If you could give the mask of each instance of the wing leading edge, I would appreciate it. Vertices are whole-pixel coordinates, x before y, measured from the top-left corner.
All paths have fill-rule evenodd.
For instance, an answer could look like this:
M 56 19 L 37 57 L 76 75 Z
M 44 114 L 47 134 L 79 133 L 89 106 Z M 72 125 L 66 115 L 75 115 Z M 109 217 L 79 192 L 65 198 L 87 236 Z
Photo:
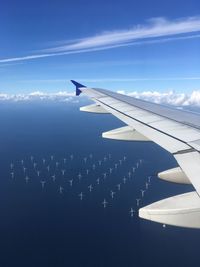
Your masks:
M 120 94 L 103 89 L 93 88 L 89 88 L 74 81 L 72 81 L 76 88 L 76 94 L 79 95 L 81 93 L 87 96 L 93 100 L 95 104 L 88 107 L 81 108 L 81 110 L 98 113 L 110 113 L 122 121 L 128 126 L 124 127 L 124 134 L 122 128 L 114 130 L 115 135 L 113 135 L 113 130 L 102 135 L 115 140 L 120 131 L 120 136 L 117 140 L 150 140 L 158 144 L 173 155 L 180 167 L 179 172 L 170 170 L 170 176 L 174 175 L 174 179 L 179 178 L 176 182 L 180 182 L 182 177 L 189 180 L 196 190 L 196 197 L 180 195 L 170 199 L 159 201 L 139 210 L 139 216 L 145 219 L 179 226 L 188 227 L 200 228 L 200 177 L 200 114 L 177 109 L 166 106 L 160 105 Z M 177 199 L 182 201 L 183 205 L 176 205 Z M 176 212 L 171 215 L 172 207 L 176 208 Z M 184 213 L 184 221 L 179 215 Z M 170 177 L 169 181 L 173 181 Z M 191 213 L 191 210 L 196 211 Z M 193 224 L 194 219 L 196 223 Z M 195 204 L 195 210 L 193 206 Z M 159 215 L 154 215 L 158 213 Z M 199 218 L 197 223 L 197 218 Z

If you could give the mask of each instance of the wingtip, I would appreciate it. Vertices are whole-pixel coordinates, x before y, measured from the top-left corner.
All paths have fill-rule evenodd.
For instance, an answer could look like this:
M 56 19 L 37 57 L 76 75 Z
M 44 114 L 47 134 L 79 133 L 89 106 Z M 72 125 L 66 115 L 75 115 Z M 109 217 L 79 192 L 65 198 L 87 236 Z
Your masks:
M 71 82 L 75 85 L 76 89 L 76 96 L 79 96 L 80 95 L 82 91 L 79 89 L 82 88 L 87 87 L 79 83 L 74 80 L 71 80 Z

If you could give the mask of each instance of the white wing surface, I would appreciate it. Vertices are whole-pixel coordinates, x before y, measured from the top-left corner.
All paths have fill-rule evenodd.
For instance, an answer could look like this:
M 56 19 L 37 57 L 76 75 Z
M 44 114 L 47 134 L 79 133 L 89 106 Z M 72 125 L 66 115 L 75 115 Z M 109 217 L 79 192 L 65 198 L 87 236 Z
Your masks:
M 163 173 L 158 174 L 159 178 L 165 177 L 162 179 L 181 183 L 190 183 L 194 186 L 195 191 L 188 194 L 179 195 L 172 198 L 165 199 L 144 207 L 139 210 L 139 216 L 145 219 L 178 226 L 200 228 L 200 138 L 200 114 L 186 111 L 141 100 L 106 90 L 95 88 L 88 88 L 74 81 L 72 81 L 76 88 L 76 95 L 82 93 L 93 100 L 95 104 L 80 108 L 84 111 L 98 113 L 110 113 L 125 123 L 127 126 L 104 133 L 102 137 L 113 139 L 124 140 L 153 141 L 171 153 L 175 158 L 180 167 L 168 170 Z

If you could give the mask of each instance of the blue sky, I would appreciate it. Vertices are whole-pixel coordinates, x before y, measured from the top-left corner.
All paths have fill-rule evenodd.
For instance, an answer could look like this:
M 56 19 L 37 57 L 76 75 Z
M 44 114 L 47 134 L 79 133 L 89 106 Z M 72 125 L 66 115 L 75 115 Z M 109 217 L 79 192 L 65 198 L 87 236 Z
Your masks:
M 186 1 L 154 1 L 143 0 L 137 1 L 131 0 L 105 1 L 89 0 L 45 1 L 5 0 L 1 2 L 0 17 L 0 34 L 1 38 L 0 61 L 0 92 L 13 93 L 28 93 L 38 90 L 48 92 L 54 92 L 62 90 L 73 90 L 69 80 L 74 79 L 91 86 L 118 90 L 141 91 L 148 90 L 165 91 L 174 90 L 180 92 L 189 92 L 200 89 L 200 2 L 196 0 Z

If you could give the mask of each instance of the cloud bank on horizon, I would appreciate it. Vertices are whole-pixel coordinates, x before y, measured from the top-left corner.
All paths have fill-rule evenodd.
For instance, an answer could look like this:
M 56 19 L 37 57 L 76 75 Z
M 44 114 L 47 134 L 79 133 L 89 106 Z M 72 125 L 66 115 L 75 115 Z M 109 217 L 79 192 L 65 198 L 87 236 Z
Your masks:
M 171 105 L 177 107 L 200 107 L 200 90 L 194 90 L 191 94 L 181 93 L 176 93 L 172 91 L 162 93 L 157 91 L 152 91 L 136 92 L 138 91 L 128 92 L 128 93 L 122 90 L 116 92 L 134 97 L 145 100 L 153 102 L 158 104 L 162 104 Z M 10 94 L 0 93 L 0 101 L 12 101 L 16 102 L 23 101 L 46 100 L 63 102 L 67 102 L 76 103 L 85 101 L 85 97 L 76 97 L 73 92 L 62 91 L 55 93 L 47 93 L 39 91 L 37 91 L 27 94 Z
M 136 25 L 131 28 L 132 29 L 122 30 L 106 31 L 93 36 L 87 37 L 80 39 L 63 41 L 62 45 L 44 49 L 41 51 L 36 51 L 31 55 L 0 59 L 0 63 L 4 63 L 29 60 L 42 58 L 56 56 L 81 53 L 90 52 L 109 49 L 126 46 L 145 44 L 159 43 L 171 41 L 179 39 L 200 38 L 199 31 L 200 33 L 200 19 L 199 15 L 194 17 L 189 17 L 173 20 L 169 20 L 162 17 L 157 18 L 153 18 L 148 20 L 147 24 L 141 25 Z
M 0 93 L 0 101 L 11 101 L 18 102 L 27 101 L 42 100 L 40 101 L 46 100 L 64 102 L 70 102 L 75 103 L 80 101 L 76 98 L 74 93 L 69 92 L 65 91 L 61 91 L 54 93 L 47 93 L 40 91 L 35 91 L 28 94 L 14 94 Z

